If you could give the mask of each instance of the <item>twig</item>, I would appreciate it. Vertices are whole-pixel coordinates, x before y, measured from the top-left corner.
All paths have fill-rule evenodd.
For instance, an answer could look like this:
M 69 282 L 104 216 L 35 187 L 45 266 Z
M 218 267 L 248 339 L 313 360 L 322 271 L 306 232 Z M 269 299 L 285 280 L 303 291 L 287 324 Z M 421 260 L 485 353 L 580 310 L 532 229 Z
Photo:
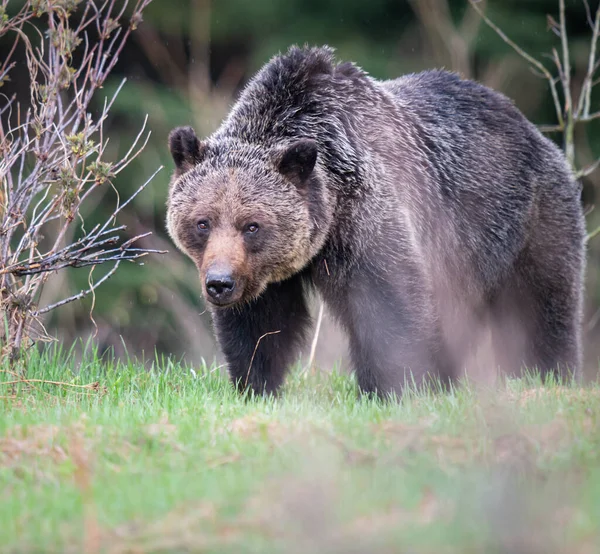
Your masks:
M 587 0 L 583 0 L 585 5 L 588 22 L 593 30 L 592 38 L 590 44 L 590 53 L 588 59 L 588 66 L 586 75 L 584 79 L 579 99 L 576 115 L 578 119 L 581 115 L 584 118 L 588 117 L 591 103 L 591 94 L 593 86 L 593 79 L 596 66 L 596 50 L 599 34 L 600 36 L 600 4 L 596 12 L 594 21 L 592 23 L 590 8 Z
M 81 291 L 77 294 L 45 307 L 32 313 L 34 316 L 38 316 L 48 312 L 56 308 L 77 300 L 79 300 L 91 293 L 107 280 L 114 275 L 118 268 L 121 260 L 118 260 L 112 269 L 96 283 L 88 289 Z
M 600 235 L 600 226 L 598 226 L 595 230 L 589 233 L 586 238 L 587 238 L 587 242 L 588 241 L 599 235 Z
M 600 112 L 594 112 L 594 113 L 578 118 L 577 121 L 581 123 L 585 123 L 590 122 L 596 119 L 600 118 Z
M 538 125 L 538 129 L 543 133 L 560 132 L 564 130 L 562 126 L 558 125 L 551 125 L 547 124 L 545 125 Z
M 559 21 L 560 35 L 562 50 L 562 59 L 563 69 L 561 73 L 561 80 L 563 91 L 565 98 L 565 109 L 566 119 L 564 133 L 564 145 L 565 155 L 572 168 L 575 162 L 574 135 L 575 115 L 571 92 L 571 74 L 570 56 L 567 32 L 566 28 L 565 5 L 564 0 L 559 0 Z
M 576 172 L 575 173 L 575 178 L 578 179 L 588 176 L 596 170 L 600 165 L 600 159 L 598 160 L 597 160 L 593 163 L 582 169 Z

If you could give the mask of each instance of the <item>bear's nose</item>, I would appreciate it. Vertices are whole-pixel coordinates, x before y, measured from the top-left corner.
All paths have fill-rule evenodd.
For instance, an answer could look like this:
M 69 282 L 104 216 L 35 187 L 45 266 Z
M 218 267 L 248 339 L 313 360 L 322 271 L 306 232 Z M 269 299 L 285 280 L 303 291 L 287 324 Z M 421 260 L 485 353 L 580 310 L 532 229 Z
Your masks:
M 209 271 L 207 274 L 205 283 L 207 292 L 210 297 L 220 303 L 225 303 L 231 296 L 235 288 L 235 282 L 230 274 L 219 272 L 213 272 Z

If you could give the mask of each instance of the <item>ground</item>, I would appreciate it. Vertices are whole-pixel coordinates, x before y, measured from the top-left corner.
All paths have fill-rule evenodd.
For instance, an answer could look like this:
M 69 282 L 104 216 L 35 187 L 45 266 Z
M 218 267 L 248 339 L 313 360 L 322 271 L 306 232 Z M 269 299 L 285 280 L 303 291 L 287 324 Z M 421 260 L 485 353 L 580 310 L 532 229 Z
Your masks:
M 491 391 L 464 385 L 448 393 L 408 394 L 400 403 L 358 400 L 355 380 L 339 373 L 305 373 L 297 367 L 279 399 L 240 398 L 217 369 L 184 367 L 168 360 L 146 363 L 147 371 L 134 362 L 118 365 L 101 361 L 92 353 L 83 362 L 49 349 L 27 361 L 29 383 L 9 384 L 18 379 L 4 368 L 0 376 L 0 552 L 76 552 L 95 553 L 262 552 L 563 553 L 600 552 L 600 386 L 541 386 L 535 378 L 510 381 Z

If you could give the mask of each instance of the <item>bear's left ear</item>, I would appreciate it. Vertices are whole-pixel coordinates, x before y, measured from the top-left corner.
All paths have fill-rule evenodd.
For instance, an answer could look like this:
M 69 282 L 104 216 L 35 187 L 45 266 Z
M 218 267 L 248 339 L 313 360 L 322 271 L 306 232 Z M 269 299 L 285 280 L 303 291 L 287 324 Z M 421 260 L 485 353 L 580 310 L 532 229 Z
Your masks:
M 168 138 L 169 147 L 171 154 L 176 166 L 176 172 L 179 176 L 202 162 L 206 154 L 207 148 L 206 143 L 199 141 L 192 127 L 179 127 L 171 131 Z
M 317 157 L 317 146 L 316 142 L 310 139 L 301 139 L 286 147 L 277 150 L 274 155 L 274 162 L 279 172 L 283 175 L 291 180 L 297 185 L 301 185 L 305 183 L 313 171 Z

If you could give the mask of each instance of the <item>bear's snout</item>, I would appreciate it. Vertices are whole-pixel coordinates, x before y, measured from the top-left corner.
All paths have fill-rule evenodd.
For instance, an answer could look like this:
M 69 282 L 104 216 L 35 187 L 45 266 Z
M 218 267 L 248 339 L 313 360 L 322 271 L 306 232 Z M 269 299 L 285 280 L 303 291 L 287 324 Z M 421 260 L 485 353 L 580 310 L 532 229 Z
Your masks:
M 205 283 L 206 287 L 206 293 L 209 297 L 211 301 L 217 304 L 227 304 L 230 302 L 235 290 L 235 281 L 231 273 L 225 269 L 220 268 L 216 268 L 208 271 L 206 275 L 206 279 Z
M 205 287 L 208 298 L 212 303 L 219 305 L 225 305 L 231 303 L 234 299 L 234 295 L 236 291 L 236 282 L 231 273 L 227 268 L 210 268 L 206 275 L 205 283 Z

